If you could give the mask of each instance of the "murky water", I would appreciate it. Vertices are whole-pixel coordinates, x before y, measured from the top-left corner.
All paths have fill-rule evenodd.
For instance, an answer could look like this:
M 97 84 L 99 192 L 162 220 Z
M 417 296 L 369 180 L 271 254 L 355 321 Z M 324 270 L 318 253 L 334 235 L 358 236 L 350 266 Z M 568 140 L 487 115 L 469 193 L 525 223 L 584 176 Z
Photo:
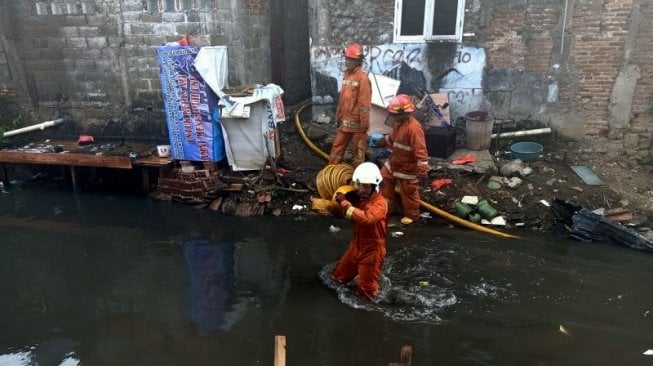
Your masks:
M 406 229 L 403 238 L 388 238 L 388 255 L 379 303 L 362 302 L 348 287 L 334 287 L 325 274 L 345 248 L 351 233 L 348 222 L 313 216 L 243 219 L 225 216 L 179 204 L 163 203 L 140 197 L 77 195 L 67 191 L 14 190 L 0 196 L 0 365 L 273 365 L 274 335 L 287 336 L 287 365 L 384 365 L 398 361 L 401 345 L 413 345 L 413 365 L 651 365 L 653 358 L 642 353 L 653 348 L 653 255 L 628 249 L 563 240 L 552 236 L 530 235 L 520 240 L 507 240 L 463 230 L 427 224 Z M 331 234 L 331 224 L 342 230 Z

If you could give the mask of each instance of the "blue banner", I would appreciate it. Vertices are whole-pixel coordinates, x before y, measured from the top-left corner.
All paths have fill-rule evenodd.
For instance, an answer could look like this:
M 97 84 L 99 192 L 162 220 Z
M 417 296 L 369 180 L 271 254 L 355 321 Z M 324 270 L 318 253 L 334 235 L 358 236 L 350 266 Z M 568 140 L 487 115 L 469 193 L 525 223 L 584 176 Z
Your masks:
M 157 49 L 164 104 L 171 149 L 171 157 L 175 159 L 197 161 L 218 161 L 224 159 L 225 153 L 222 131 L 219 125 L 218 98 L 193 67 L 193 62 L 200 48 L 195 46 L 164 46 Z

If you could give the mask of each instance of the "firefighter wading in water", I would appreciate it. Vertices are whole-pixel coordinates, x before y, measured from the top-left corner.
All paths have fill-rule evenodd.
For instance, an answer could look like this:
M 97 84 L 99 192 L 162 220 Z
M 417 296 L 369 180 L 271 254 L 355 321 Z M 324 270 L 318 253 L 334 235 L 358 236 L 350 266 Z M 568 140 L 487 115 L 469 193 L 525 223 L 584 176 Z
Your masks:
M 419 178 L 426 178 L 430 169 L 428 153 L 426 147 L 424 131 L 419 121 L 410 114 L 416 110 L 409 96 L 404 94 L 399 94 L 392 98 L 389 103 L 387 109 L 394 120 L 393 131 L 378 141 L 377 145 L 391 149 L 391 154 L 389 158 L 384 164 L 381 172 L 384 182 L 381 192 L 388 201 L 389 212 L 392 212 L 395 206 L 395 185 L 399 186 L 401 201 L 404 212 L 401 223 L 407 225 L 411 224 L 420 217 L 419 207 L 420 205 Z
M 339 260 L 332 274 L 333 279 L 345 285 L 358 275 L 357 292 L 365 298 L 372 300 L 378 291 L 379 286 L 378 282 L 386 253 L 385 239 L 387 231 L 387 203 L 383 196 L 378 192 L 382 177 L 378 167 L 373 162 L 363 162 L 353 172 L 352 181 L 355 185 L 356 197 L 348 199 L 350 195 L 339 188 L 335 195 L 339 207 L 334 211 L 337 216 L 342 215 L 352 221 L 354 237 L 350 242 L 347 250 Z
M 344 54 L 346 69 L 336 111 L 336 121 L 338 128 L 337 134 L 330 151 L 329 164 L 337 164 L 341 162 L 349 142 L 353 142 L 353 160 L 352 165 L 354 169 L 365 160 L 365 156 L 369 125 L 369 117 L 371 105 L 371 84 L 369 79 L 362 69 L 363 51 L 359 44 L 354 43 L 346 47 Z

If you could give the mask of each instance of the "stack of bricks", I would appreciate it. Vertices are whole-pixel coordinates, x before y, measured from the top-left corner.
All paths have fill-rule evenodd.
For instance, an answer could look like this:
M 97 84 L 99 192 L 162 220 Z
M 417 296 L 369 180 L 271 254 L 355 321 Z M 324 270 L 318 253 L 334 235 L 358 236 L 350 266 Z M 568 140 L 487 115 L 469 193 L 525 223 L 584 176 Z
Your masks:
M 217 189 L 219 181 L 217 177 L 218 170 L 211 171 L 207 170 L 198 170 L 188 173 L 177 170 L 173 170 L 158 179 L 157 190 L 161 195 L 175 199 L 196 201 L 205 199 L 209 200 L 208 193 Z

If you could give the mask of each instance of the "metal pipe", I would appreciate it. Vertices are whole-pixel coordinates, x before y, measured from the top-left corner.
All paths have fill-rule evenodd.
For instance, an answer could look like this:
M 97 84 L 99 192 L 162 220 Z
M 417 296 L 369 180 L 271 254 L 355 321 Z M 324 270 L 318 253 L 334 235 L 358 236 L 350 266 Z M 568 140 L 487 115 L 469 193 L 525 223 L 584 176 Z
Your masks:
M 36 130 L 38 129 L 43 130 L 46 128 L 58 125 L 64 122 L 64 118 L 59 118 L 55 120 L 48 121 L 33 125 L 13 130 L 9 131 L 3 133 L 3 137 L 8 137 Z
M 498 134 L 492 134 L 490 138 L 505 137 L 523 136 L 532 135 L 536 135 L 549 133 L 553 132 L 551 128 L 541 128 L 539 129 L 528 130 L 518 131 L 506 132 Z

